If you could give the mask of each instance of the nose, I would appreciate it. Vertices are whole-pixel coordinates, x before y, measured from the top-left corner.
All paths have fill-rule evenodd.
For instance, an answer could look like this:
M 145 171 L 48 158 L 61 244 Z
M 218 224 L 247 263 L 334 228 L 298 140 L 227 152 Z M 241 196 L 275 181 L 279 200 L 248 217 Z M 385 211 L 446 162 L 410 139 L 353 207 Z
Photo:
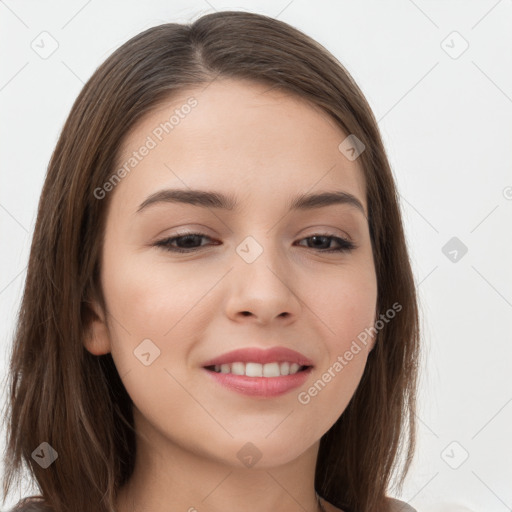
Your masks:
M 303 306 L 303 302 L 298 294 L 301 290 L 296 290 L 300 285 L 294 277 L 293 269 L 285 264 L 284 258 L 264 249 L 260 256 L 253 263 L 248 263 L 236 254 L 234 258 L 234 267 L 228 276 L 226 310 L 226 316 L 235 321 L 250 321 L 260 324 L 268 324 L 272 322 L 279 322 L 283 325 L 292 323 L 298 318 Z

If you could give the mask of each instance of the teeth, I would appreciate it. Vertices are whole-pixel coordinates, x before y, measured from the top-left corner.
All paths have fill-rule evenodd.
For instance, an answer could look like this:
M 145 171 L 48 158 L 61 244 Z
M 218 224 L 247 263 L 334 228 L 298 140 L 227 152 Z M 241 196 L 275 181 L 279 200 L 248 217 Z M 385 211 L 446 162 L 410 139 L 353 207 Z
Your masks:
M 290 367 L 290 374 L 292 374 L 297 373 L 300 367 L 297 363 L 292 363 Z
M 250 362 L 245 364 L 245 375 L 251 377 L 262 377 L 263 375 L 263 365 L 258 363 L 250 363 Z
M 231 368 L 231 373 L 238 375 L 245 375 L 245 366 L 243 363 L 239 362 L 234 362 L 236 363 L 232 363 Z
M 276 377 L 296 374 L 301 367 L 299 364 L 287 362 L 274 362 L 263 364 L 251 362 L 246 363 L 240 362 L 236 362 L 229 364 L 214 365 L 214 371 L 218 373 L 231 373 L 237 375 L 243 375 L 251 377 Z
M 268 363 L 264 365 L 263 366 L 263 376 L 266 377 L 276 377 L 280 376 L 280 369 L 279 365 L 276 361 L 275 363 Z
M 280 371 L 281 375 L 288 375 L 290 372 L 290 363 L 286 362 L 282 362 L 280 366 Z

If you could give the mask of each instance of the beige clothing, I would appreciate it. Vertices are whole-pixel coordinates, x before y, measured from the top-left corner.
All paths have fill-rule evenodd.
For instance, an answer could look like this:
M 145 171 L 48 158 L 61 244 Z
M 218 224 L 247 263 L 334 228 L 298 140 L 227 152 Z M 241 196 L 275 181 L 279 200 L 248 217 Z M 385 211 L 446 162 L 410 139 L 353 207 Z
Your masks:
M 391 505 L 391 512 L 418 512 L 414 508 L 405 502 L 402 501 L 394 498 L 388 498 L 389 501 Z

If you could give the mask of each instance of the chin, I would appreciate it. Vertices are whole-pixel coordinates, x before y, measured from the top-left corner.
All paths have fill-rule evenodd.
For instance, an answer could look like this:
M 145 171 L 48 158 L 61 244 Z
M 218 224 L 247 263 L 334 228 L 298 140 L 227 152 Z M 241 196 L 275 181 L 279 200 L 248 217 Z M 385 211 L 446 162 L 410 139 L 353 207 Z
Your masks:
M 238 468 L 243 467 L 261 469 L 268 469 L 281 466 L 290 463 L 305 454 L 309 447 L 304 443 L 304 439 L 300 439 L 299 443 L 293 442 L 293 436 L 277 436 L 273 439 L 269 439 L 275 434 L 271 434 L 268 438 L 260 434 L 253 436 L 247 435 L 237 441 L 230 443 L 234 447 L 229 450 L 234 453 L 234 457 L 230 459 L 230 464 L 234 464 Z

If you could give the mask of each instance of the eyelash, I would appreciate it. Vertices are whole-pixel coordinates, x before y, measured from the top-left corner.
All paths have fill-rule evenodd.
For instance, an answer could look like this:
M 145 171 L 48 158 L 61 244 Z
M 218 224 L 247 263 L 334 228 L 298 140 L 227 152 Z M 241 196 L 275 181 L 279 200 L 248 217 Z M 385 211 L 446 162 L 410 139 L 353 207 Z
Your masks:
M 172 247 L 170 244 L 174 241 L 185 238 L 197 236 L 211 239 L 210 237 L 201 233 L 187 233 L 180 235 L 160 240 L 154 244 L 156 246 L 170 252 L 187 253 L 195 252 L 203 246 L 185 249 L 184 248 Z M 308 240 L 316 237 L 329 238 L 338 242 L 340 247 L 336 249 L 317 249 L 317 252 L 324 253 L 336 253 L 349 252 L 356 248 L 356 245 L 349 240 L 326 233 L 318 233 L 302 239 L 300 240 Z M 308 248 L 314 250 L 314 248 Z

